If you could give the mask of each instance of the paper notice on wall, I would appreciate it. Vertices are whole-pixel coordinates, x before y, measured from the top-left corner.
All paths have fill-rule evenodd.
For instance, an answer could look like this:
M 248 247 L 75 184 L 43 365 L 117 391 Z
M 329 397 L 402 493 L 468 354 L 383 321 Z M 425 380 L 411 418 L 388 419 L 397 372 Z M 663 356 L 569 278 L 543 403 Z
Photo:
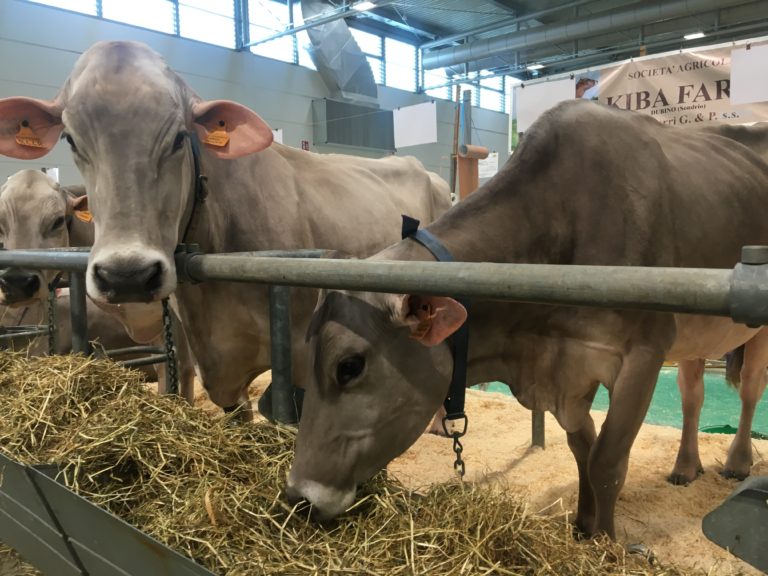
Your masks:
M 564 79 L 543 82 L 536 84 L 523 84 L 515 88 L 514 94 L 516 101 L 517 123 L 517 132 L 524 133 L 542 113 L 562 101 L 575 99 L 575 82 L 573 78 Z
M 53 168 L 43 168 L 42 171 L 48 176 L 58 183 L 59 181 L 59 169 L 60 168 L 57 167 Z
M 395 148 L 399 149 L 404 147 L 437 142 L 437 106 L 434 101 L 393 109 L 394 139 Z
M 486 158 L 478 160 L 478 175 L 479 179 L 485 179 L 493 177 L 498 171 L 499 157 L 497 152 L 490 152 Z
M 730 99 L 731 105 L 749 104 L 768 101 L 768 44 L 759 46 L 750 46 L 750 48 L 735 49 L 731 50 L 731 68 Z
M 273 136 L 273 141 L 278 143 L 283 144 L 283 129 L 274 129 L 272 130 Z

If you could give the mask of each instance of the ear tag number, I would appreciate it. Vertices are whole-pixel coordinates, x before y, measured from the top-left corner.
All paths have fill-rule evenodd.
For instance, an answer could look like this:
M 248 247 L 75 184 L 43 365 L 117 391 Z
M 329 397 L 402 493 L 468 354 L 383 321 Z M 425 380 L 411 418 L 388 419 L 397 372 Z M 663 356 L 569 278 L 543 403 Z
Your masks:
M 15 137 L 17 144 L 24 146 L 38 148 L 43 148 L 44 146 L 41 140 L 31 129 L 27 120 L 25 120 L 20 123 L 19 129 Z
M 220 120 L 217 127 L 208 133 L 203 140 L 204 143 L 215 147 L 223 147 L 227 145 L 229 141 L 229 136 L 226 130 L 226 123 L 222 120 Z
M 91 222 L 93 219 L 92 214 L 87 210 L 74 210 L 74 215 L 80 220 L 87 223 Z

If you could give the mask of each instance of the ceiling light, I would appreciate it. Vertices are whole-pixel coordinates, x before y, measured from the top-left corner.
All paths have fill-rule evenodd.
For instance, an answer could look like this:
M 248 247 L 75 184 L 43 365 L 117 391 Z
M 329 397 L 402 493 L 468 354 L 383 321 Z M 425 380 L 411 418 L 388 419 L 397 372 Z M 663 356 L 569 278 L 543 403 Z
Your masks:
M 361 1 L 363 2 L 358 2 L 351 7 L 357 11 L 362 12 L 370 10 L 376 7 L 375 3 L 371 1 Z
M 536 63 L 537 64 L 531 64 L 526 67 L 527 70 L 532 71 L 539 70 L 545 67 L 544 66 L 544 65 Z
M 700 32 L 696 32 L 684 35 L 684 39 L 687 40 L 692 40 L 702 38 L 706 36 L 703 32 L 699 31 Z

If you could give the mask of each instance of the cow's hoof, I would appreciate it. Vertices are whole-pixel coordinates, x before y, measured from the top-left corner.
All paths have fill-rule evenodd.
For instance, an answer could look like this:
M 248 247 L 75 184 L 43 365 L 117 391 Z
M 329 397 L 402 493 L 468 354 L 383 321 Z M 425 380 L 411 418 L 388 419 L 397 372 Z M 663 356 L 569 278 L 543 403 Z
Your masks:
M 740 472 L 733 470 L 727 469 L 723 469 L 720 473 L 721 476 L 726 479 L 735 479 L 739 481 L 743 481 L 749 476 L 749 472 L 745 473 Z
M 638 543 L 627 545 L 626 549 L 629 554 L 635 555 L 639 555 L 645 557 L 649 564 L 653 565 L 656 563 L 656 559 L 655 555 L 650 548 L 643 544 Z
M 678 486 L 688 486 L 691 482 L 695 481 L 698 477 L 702 475 L 704 471 L 703 469 L 698 469 L 695 474 L 696 475 L 690 476 L 692 475 L 684 473 L 672 472 L 667 478 L 667 480 L 670 484 Z

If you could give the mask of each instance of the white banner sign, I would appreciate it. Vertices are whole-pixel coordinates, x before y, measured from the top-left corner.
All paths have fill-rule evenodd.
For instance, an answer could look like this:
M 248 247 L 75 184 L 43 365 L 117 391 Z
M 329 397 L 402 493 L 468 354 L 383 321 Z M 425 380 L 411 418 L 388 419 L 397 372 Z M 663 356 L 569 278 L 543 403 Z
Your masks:
M 681 126 L 692 125 L 714 121 L 738 124 L 760 121 L 768 119 L 768 102 L 740 106 L 731 100 L 731 48 L 719 48 L 627 62 L 618 66 L 601 69 L 599 81 L 599 101 L 609 105 L 650 115 L 665 124 Z M 748 74 L 757 74 L 753 68 Z
M 393 112 L 394 136 L 394 144 L 397 149 L 410 146 L 433 143 L 437 142 L 437 108 L 435 100 L 410 106 L 396 108 Z

